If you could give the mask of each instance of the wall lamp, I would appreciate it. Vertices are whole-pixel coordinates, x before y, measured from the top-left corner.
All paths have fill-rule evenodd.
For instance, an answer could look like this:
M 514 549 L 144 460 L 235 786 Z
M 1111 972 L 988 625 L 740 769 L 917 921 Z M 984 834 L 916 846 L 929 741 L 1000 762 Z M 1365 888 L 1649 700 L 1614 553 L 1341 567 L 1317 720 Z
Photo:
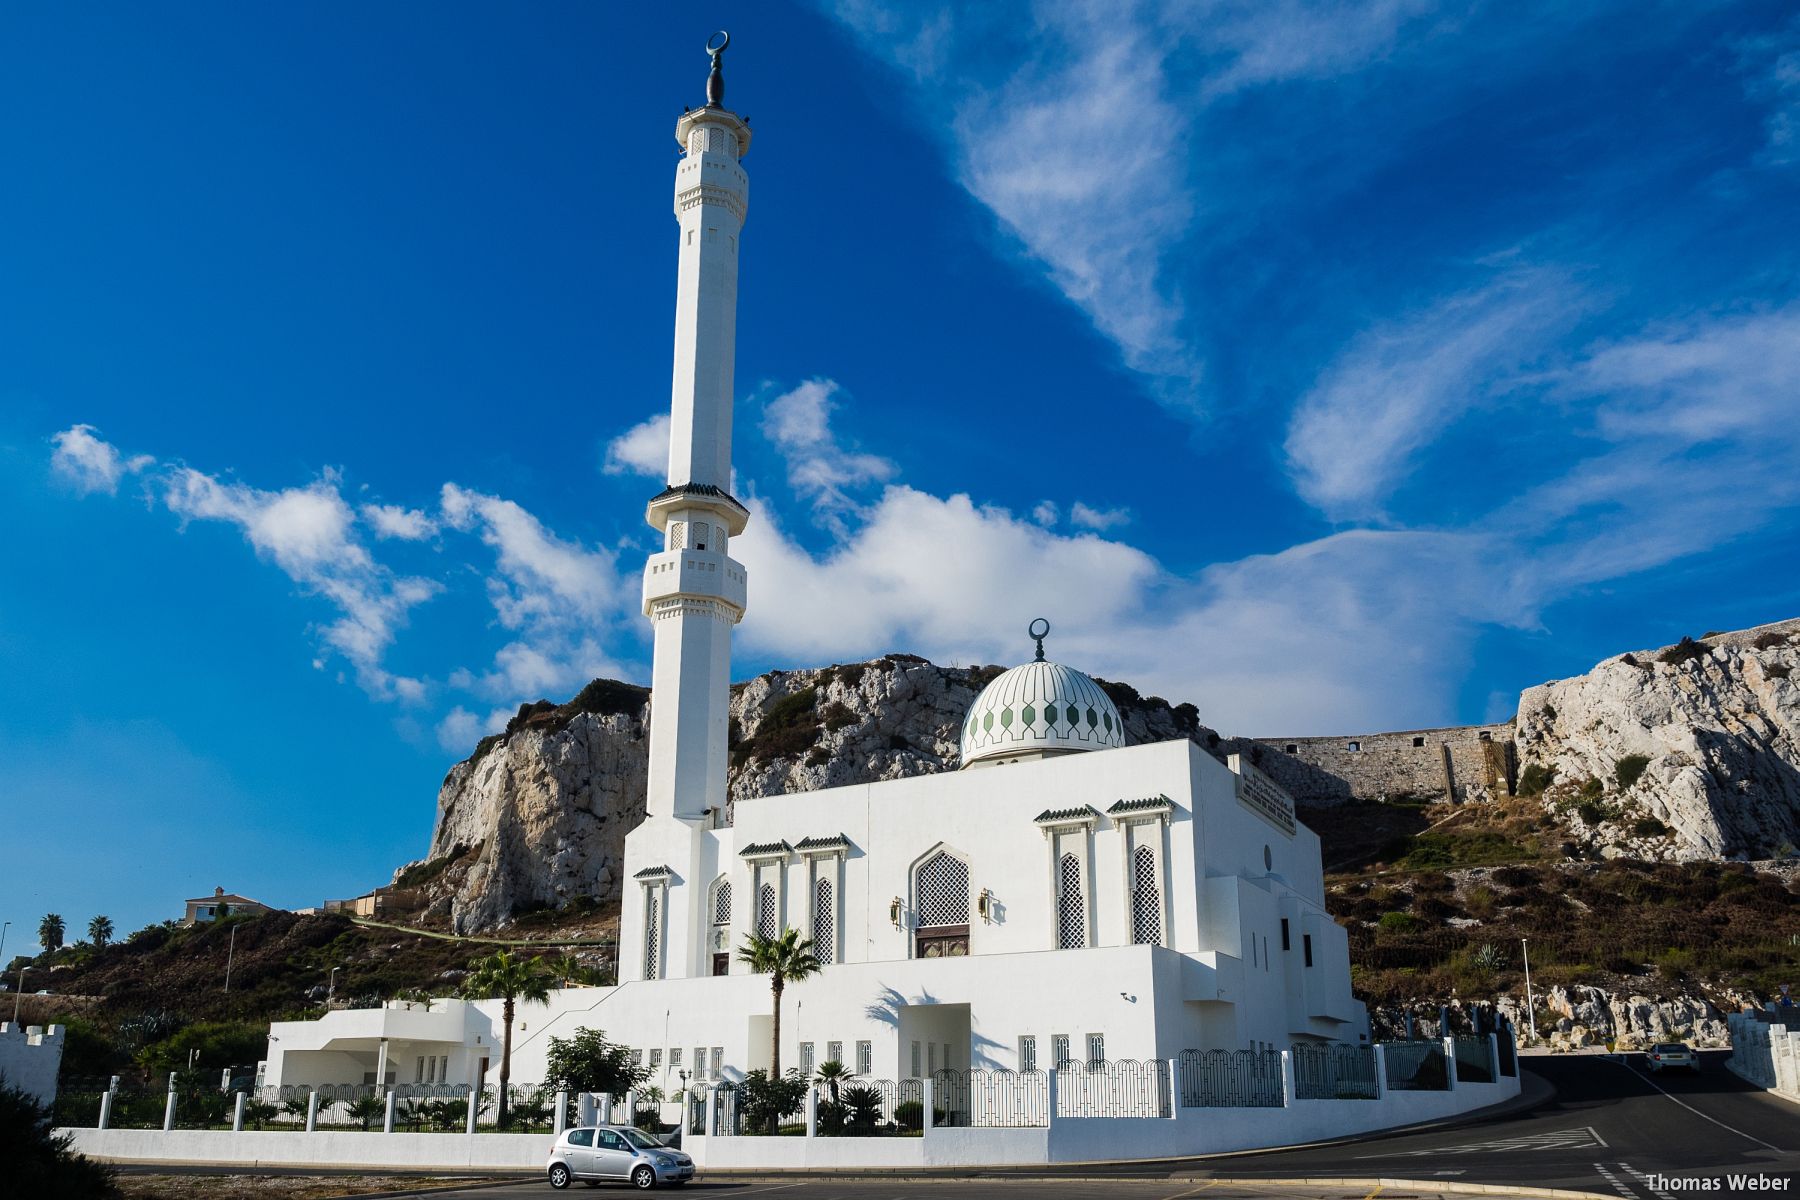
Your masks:
M 896 896 L 891 901 L 889 907 L 890 920 L 895 928 L 901 928 L 903 902 L 901 898 Z
M 980 893 L 977 900 L 977 910 L 979 915 L 984 922 L 991 922 L 993 906 L 993 895 L 990 889 L 984 888 Z

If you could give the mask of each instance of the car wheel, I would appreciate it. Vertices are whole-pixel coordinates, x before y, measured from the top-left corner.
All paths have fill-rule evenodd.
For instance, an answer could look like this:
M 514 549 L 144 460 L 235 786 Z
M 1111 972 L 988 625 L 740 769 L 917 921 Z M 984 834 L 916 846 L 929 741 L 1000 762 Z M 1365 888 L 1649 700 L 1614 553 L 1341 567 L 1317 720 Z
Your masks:
M 641 1165 L 631 1172 L 630 1180 L 633 1186 L 641 1190 L 647 1190 L 653 1188 L 657 1182 L 654 1169 L 647 1165 Z
M 571 1185 L 572 1175 L 568 1167 L 560 1162 L 551 1166 L 548 1171 L 548 1179 L 552 1188 L 559 1190 L 566 1189 Z

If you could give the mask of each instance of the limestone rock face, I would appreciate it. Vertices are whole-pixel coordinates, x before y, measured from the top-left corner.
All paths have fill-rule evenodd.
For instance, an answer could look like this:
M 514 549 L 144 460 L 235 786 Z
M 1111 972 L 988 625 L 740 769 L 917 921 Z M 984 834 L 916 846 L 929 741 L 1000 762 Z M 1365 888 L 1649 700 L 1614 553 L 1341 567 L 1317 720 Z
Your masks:
M 1791 676 L 1800 665 L 1800 619 L 1605 660 L 1586 675 L 1535 687 L 1522 694 L 1515 737 L 1523 770 L 1553 768 L 1555 781 L 1544 791 L 1544 803 L 1581 836 L 1590 837 L 1609 855 L 1672 859 L 1781 857 L 1800 845 L 1800 681 Z
M 604 690 L 610 712 L 581 712 L 582 696 L 561 708 L 544 702 L 524 707 L 506 735 L 485 740 L 473 756 L 452 768 L 441 786 L 429 855 L 395 873 L 398 885 L 424 873 L 425 912 L 464 933 L 490 930 L 526 912 L 589 898 L 606 904 L 619 896 L 625 837 L 645 816 L 648 707 L 639 688 L 596 683 L 582 695 Z M 960 723 L 979 691 L 1001 668 L 944 668 L 913 656 L 892 655 L 866 663 L 796 671 L 773 671 L 732 689 L 732 749 L 727 801 L 900 778 L 958 768 Z M 1108 685 L 1133 744 L 1193 735 L 1219 754 L 1226 745 L 1194 722 L 1191 708 L 1178 709 L 1119 685 Z

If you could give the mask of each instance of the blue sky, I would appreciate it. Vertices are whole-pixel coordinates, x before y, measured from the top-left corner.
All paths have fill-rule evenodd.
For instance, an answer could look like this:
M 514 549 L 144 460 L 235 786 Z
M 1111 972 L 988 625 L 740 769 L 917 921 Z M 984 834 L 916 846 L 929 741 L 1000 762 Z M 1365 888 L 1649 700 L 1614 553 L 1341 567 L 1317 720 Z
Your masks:
M 1221 730 L 1267 736 L 1417 726 L 1508 716 L 1516 691 L 1622 650 L 1800 614 L 1800 22 L 1784 4 L 1434 5 L 1423 1 L 893 6 L 852 0 L 836 5 L 12 6 L 0 31 L 0 545 L 1 913 L 19 950 L 44 910 L 136 927 L 219 885 L 288 906 L 360 892 L 424 850 L 441 773 L 522 700 L 566 697 L 595 673 L 647 679 L 646 630 L 635 606 L 667 402 L 673 286 L 673 119 L 702 98 L 706 33 L 729 26 L 728 99 L 756 128 L 740 297 L 737 478 L 758 519 L 734 548 L 752 572 L 737 673 L 911 651 L 952 663 L 1019 660 L 1028 619 L 1047 615 L 1057 658 L 1199 708 Z

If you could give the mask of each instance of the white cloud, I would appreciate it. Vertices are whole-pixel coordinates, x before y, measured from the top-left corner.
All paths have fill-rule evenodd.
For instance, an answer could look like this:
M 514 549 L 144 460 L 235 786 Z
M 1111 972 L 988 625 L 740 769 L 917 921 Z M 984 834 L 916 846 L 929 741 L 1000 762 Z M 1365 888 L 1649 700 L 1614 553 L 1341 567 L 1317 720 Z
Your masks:
M 1090 506 L 1077 500 L 1072 507 L 1070 513 L 1070 522 L 1078 527 L 1102 532 L 1129 523 L 1132 518 L 1127 508 L 1101 509 Z
M 1309 4 L 1300 0 L 1229 0 L 1208 6 L 1203 19 L 1212 51 L 1222 59 L 1222 66 L 1208 77 L 1204 93 L 1215 98 L 1255 86 L 1297 79 L 1326 78 L 1358 69 L 1393 52 L 1403 26 L 1438 9 L 1435 0 L 1370 0 L 1360 3 Z
M 52 436 L 56 446 L 51 459 L 52 470 L 84 494 L 100 493 L 115 494 L 119 483 L 126 474 L 142 471 L 154 463 L 153 457 L 141 455 L 126 459 L 113 445 L 98 437 L 94 426 L 78 424 Z
M 1516 270 L 1476 289 L 1442 298 L 1424 309 L 1378 325 L 1356 338 L 1308 391 L 1291 416 L 1285 447 L 1290 471 L 1300 496 L 1337 520 L 1378 517 L 1390 492 L 1402 482 L 1413 457 L 1440 437 L 1465 414 L 1492 398 L 1497 380 L 1508 380 L 1543 351 L 1549 336 L 1564 332 L 1586 301 L 1561 276 L 1544 270 Z
M 1765 122 L 1766 141 L 1758 159 L 1767 166 L 1784 166 L 1800 163 L 1800 19 L 1794 19 L 1777 32 L 1738 43 L 1739 69 L 1749 77 L 1745 85 L 1746 95 L 1768 106 Z
M 765 406 L 762 431 L 785 459 L 789 486 L 831 521 L 858 507 L 851 492 L 891 479 L 897 471 L 893 463 L 879 456 L 863 453 L 844 444 L 831 428 L 831 417 L 842 389 L 832 380 L 814 378 L 769 401 Z
M 1036 504 L 1032 510 L 1032 520 L 1044 527 L 1054 526 L 1060 519 L 1060 507 L 1054 502 L 1047 499 Z
M 437 532 L 437 525 L 424 511 L 399 505 L 365 504 L 360 510 L 363 517 L 380 539 L 415 541 L 429 538 Z
M 622 433 L 607 444 L 602 470 L 608 475 L 635 474 L 659 478 L 666 478 L 669 461 L 670 416 L 666 413 L 656 415 Z
M 502 731 L 512 715 L 507 709 L 497 709 L 481 717 L 458 704 L 438 722 L 436 733 L 439 745 L 448 752 L 461 756 L 470 754 L 481 737 Z

